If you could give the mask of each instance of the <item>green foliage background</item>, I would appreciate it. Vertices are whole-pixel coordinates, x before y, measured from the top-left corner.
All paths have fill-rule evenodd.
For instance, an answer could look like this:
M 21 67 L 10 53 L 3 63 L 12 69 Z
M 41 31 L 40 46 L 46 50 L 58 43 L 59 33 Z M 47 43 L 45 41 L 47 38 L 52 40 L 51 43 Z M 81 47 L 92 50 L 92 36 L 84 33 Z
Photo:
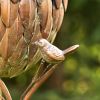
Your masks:
M 66 60 L 59 67 L 54 74 L 33 96 L 32 100 L 81 100 L 100 100 L 100 51 L 100 0 L 69 0 L 69 3 L 67 11 L 65 15 L 63 23 L 60 31 L 59 32 L 55 41 L 55 46 L 56 44 L 59 48 L 63 49 L 74 44 L 80 44 L 80 48 L 74 53 L 66 57 Z M 31 80 L 33 73 L 32 69 L 29 69 L 31 70 L 15 78 L 11 79 L 4 79 L 5 83 L 7 83 L 8 88 L 9 88 L 14 100 L 18 100 L 20 95 L 29 83 Z

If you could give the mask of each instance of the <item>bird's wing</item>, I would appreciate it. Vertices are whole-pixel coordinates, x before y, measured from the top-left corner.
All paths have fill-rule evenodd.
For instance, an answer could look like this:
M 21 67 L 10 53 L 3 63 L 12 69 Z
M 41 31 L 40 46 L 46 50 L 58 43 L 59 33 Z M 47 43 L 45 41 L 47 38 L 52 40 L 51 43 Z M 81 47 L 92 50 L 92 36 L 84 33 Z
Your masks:
M 55 60 L 64 60 L 64 57 L 62 53 L 57 50 L 53 49 L 52 48 L 52 52 L 51 50 L 47 50 L 47 55 L 51 58 Z

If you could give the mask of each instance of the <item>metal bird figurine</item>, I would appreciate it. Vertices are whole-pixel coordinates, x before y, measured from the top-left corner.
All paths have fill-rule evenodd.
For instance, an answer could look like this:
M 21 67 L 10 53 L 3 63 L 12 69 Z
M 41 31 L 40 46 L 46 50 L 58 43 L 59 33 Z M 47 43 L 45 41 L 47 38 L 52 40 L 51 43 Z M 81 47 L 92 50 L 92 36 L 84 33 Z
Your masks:
M 75 45 L 70 47 L 65 50 L 61 50 L 47 41 L 46 39 L 39 39 L 39 40 L 35 42 L 35 46 L 36 44 L 39 48 L 41 53 L 42 58 L 47 62 L 50 63 L 57 63 L 62 61 L 66 58 L 65 57 L 64 55 L 73 51 L 79 47 L 79 45 Z

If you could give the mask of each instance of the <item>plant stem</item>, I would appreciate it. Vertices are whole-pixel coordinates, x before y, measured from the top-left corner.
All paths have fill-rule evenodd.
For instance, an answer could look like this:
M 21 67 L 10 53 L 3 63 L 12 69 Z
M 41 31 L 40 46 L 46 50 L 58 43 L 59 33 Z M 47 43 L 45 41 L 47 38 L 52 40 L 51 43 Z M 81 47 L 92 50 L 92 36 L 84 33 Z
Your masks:
M 3 98 L 2 95 L 2 91 L 3 93 L 6 98 L 6 100 L 12 100 L 11 96 L 4 82 L 0 79 L 0 98 Z M 1 100 L 2 99 L 0 99 L 0 100 Z
M 32 94 L 34 94 L 37 89 L 48 79 L 55 70 L 55 68 L 56 68 L 58 64 L 54 64 L 56 65 L 52 65 L 54 66 L 52 67 L 41 77 L 42 78 L 37 81 L 36 82 L 33 86 L 28 92 L 25 96 L 23 100 L 29 100 L 31 98 Z

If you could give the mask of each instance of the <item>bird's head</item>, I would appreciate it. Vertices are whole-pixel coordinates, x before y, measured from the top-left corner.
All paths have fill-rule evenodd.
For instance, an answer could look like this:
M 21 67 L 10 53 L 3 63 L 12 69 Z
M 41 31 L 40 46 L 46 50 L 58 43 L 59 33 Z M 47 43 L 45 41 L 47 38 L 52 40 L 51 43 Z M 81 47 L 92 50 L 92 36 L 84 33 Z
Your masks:
M 42 48 L 43 47 L 47 45 L 48 41 L 45 39 L 40 39 L 36 41 L 35 42 L 34 44 Z

